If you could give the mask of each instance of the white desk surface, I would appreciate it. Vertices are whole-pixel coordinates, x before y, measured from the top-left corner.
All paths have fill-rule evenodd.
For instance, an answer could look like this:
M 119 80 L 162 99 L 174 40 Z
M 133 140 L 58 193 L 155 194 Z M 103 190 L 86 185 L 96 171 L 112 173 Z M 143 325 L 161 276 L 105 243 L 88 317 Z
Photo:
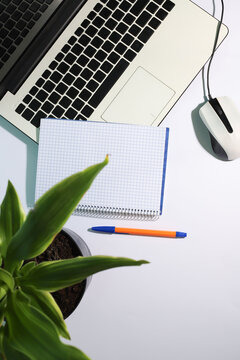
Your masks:
M 95 275 L 80 305 L 67 322 L 72 338 L 72 343 L 82 349 L 94 360 L 239 360 L 240 356 L 240 194 L 240 159 L 230 162 L 219 161 L 211 155 L 208 136 L 197 114 L 197 109 L 203 101 L 202 75 L 200 73 L 164 121 L 162 125 L 170 127 L 170 140 L 163 216 L 156 222 L 124 221 L 76 217 L 72 216 L 66 225 L 80 235 L 90 247 L 92 254 L 100 254 L 131 257 L 137 259 L 148 259 L 151 264 L 136 268 L 123 268 L 111 270 Z M 1 118 L 0 123 L 0 198 L 2 200 L 9 178 L 14 184 L 27 211 L 27 204 L 32 202 L 35 177 L 37 146 Z M 227 0 L 224 20 L 231 32 L 218 50 L 212 65 L 211 80 L 212 92 L 214 96 L 229 95 L 240 109 L 239 72 L 240 55 L 239 38 L 239 23 L 240 3 L 235 0 Z M 101 224 L 185 231 L 189 234 L 186 239 L 167 239 L 118 235 L 106 235 L 94 234 L 87 231 L 89 227 Z M 212 13 L 214 1 L 196 0 L 197 4 Z M 216 16 L 220 15 L 220 0 L 215 1 Z

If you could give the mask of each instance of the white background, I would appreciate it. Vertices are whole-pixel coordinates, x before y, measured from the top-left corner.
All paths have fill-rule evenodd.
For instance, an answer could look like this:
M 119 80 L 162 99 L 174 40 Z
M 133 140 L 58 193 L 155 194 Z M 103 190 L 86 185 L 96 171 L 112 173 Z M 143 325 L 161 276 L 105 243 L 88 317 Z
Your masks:
M 66 226 L 78 233 L 87 243 L 93 254 L 101 254 L 131 257 L 135 259 L 148 259 L 151 264 L 136 268 L 123 268 L 111 270 L 95 275 L 79 307 L 66 322 L 72 337 L 72 343 L 86 352 L 94 360 L 240 360 L 240 219 L 240 160 L 225 162 L 218 160 L 212 155 L 208 136 L 199 119 L 197 109 L 204 102 L 202 76 L 201 72 L 190 86 L 164 121 L 162 125 L 170 127 L 170 140 L 163 214 L 158 221 L 149 223 L 136 221 L 114 221 L 89 218 L 71 217 Z M 33 200 L 37 151 L 37 146 L 0 117 L 0 201 L 4 195 L 8 178 L 12 181 L 18 192 L 26 210 Z M 213 96 L 229 95 L 240 109 L 239 85 L 240 75 L 239 23 L 240 5 L 237 0 L 227 0 L 224 21 L 231 32 L 218 50 L 214 59 L 211 74 L 211 87 Z M 113 225 L 185 231 L 189 234 L 186 239 L 176 240 L 118 235 L 99 235 L 88 232 L 87 228 L 98 225 Z M 196 0 L 197 4 L 212 13 L 214 9 L 214 1 Z M 220 0 L 215 0 L 216 18 L 220 16 Z

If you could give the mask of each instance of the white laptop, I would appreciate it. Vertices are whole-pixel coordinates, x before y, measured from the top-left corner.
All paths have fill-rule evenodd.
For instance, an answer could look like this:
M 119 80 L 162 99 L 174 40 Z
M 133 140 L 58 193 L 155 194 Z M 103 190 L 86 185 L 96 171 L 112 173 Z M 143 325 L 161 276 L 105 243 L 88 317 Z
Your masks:
M 37 143 L 41 118 L 82 119 L 96 121 L 116 122 L 156 126 L 161 122 L 209 58 L 213 48 L 218 21 L 189 0 L 63 0 L 2 0 L 0 5 L 2 26 L 0 33 L 0 114 Z M 227 27 L 221 26 L 219 44 L 227 34 Z

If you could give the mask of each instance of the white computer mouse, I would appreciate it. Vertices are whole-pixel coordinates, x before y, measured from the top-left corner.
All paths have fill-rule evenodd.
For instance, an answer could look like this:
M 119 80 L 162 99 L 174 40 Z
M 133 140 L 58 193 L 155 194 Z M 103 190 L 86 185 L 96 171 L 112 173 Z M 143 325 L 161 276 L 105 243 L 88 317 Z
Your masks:
M 212 99 L 207 102 L 200 108 L 199 113 L 202 120 L 212 136 L 212 144 L 214 152 L 218 155 L 222 155 L 225 153 L 227 160 L 233 160 L 240 157 L 240 113 L 232 101 L 229 97 L 224 96 Z

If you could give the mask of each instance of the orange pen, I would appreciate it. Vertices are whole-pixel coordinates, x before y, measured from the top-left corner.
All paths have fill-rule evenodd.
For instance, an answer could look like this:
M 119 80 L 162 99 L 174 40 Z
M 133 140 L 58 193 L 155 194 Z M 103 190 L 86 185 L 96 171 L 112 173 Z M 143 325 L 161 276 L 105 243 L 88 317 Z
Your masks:
M 92 227 L 91 230 L 99 232 L 110 233 L 116 233 L 132 235 L 151 236 L 161 237 L 174 238 L 183 238 L 187 236 L 187 233 L 183 232 L 175 231 L 153 230 L 145 229 L 141 229 L 125 228 L 110 226 L 100 226 L 96 227 Z

